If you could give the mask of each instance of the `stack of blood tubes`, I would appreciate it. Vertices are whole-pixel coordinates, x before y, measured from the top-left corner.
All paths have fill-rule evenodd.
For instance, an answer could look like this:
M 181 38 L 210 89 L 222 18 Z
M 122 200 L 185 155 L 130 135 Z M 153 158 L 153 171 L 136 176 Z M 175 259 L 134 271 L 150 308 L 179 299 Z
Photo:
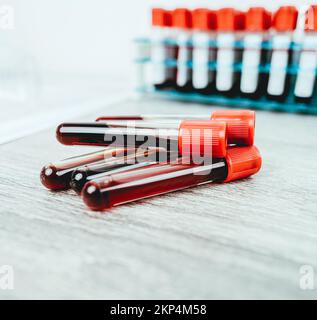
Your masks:
M 254 145 L 255 113 L 249 110 L 218 110 L 209 115 L 183 115 L 103 116 L 98 118 L 95 122 L 75 123 L 64 123 L 58 126 L 56 132 L 57 140 L 66 145 L 81 145 L 102 146 L 103 150 L 92 153 L 74 157 L 45 166 L 41 172 L 41 180 L 44 186 L 52 190 L 63 190 L 71 188 L 82 197 L 89 209 L 102 211 L 121 204 L 157 195 L 211 182 L 226 182 L 246 178 L 258 172 L 261 167 L 261 157 L 259 151 Z

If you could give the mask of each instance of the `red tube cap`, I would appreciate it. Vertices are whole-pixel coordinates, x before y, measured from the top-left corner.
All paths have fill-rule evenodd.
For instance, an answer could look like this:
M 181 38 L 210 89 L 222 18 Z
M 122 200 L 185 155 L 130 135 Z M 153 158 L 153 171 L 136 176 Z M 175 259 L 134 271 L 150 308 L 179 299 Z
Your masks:
M 267 30 L 271 27 L 271 13 L 264 8 L 262 7 L 250 7 L 246 14 L 245 29 L 247 31 L 255 32 L 259 32 Z
M 216 29 L 216 25 L 217 17 L 216 12 L 211 10 L 200 8 L 202 9 L 197 9 L 193 10 L 192 17 L 193 21 L 193 28 L 198 30 L 207 31 L 214 30 Z
M 312 31 L 315 32 L 317 31 L 317 5 L 313 5 L 309 7 L 310 8 L 306 11 L 305 18 L 305 31 L 308 32 Z
M 262 163 L 262 159 L 259 151 L 256 146 L 252 146 L 248 147 L 234 147 L 228 148 L 227 153 L 226 159 L 228 168 L 228 174 L 225 182 L 246 178 L 252 175 L 257 173 L 261 168 Z
M 217 11 L 217 30 L 220 31 L 232 31 L 243 30 L 245 26 L 245 14 L 232 8 L 223 8 Z
M 226 123 L 221 121 L 205 120 L 186 120 L 181 122 L 179 132 L 179 137 L 178 141 L 179 151 L 180 154 L 185 156 L 198 157 L 202 156 L 218 158 L 223 158 L 226 156 L 227 148 L 227 128 Z
M 254 141 L 255 123 L 255 112 L 250 110 L 218 110 L 213 112 L 211 116 L 211 120 L 224 121 L 227 123 L 227 130 L 228 144 L 233 144 L 243 146 L 248 146 L 253 145 Z
M 295 30 L 297 22 L 298 12 L 298 10 L 293 6 L 281 6 L 275 13 L 273 17 L 273 21 L 272 25 L 275 30 L 278 31 L 282 32 L 291 31 Z
M 188 29 L 192 28 L 192 13 L 190 10 L 183 8 L 178 8 L 173 11 L 173 16 L 172 21 L 173 19 L 173 26 L 177 28 Z
M 172 24 L 172 15 L 171 11 L 166 10 L 159 8 L 153 8 L 152 11 L 152 25 L 155 26 L 166 27 L 170 27 Z

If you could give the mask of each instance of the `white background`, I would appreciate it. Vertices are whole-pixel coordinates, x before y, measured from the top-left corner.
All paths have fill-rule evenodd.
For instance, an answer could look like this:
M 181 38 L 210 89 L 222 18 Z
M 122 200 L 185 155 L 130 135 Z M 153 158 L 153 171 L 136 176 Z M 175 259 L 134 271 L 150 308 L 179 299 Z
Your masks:
M 0 4 L 8 4 L 13 6 L 15 11 L 15 27 L 13 31 L 0 30 L 0 43 L 5 46 L 13 46 L 13 56 L 18 50 L 20 54 L 28 53 L 34 58 L 41 73 L 64 73 L 114 75 L 129 77 L 131 73 L 131 42 L 134 37 L 148 34 L 150 29 L 150 7 L 157 6 L 172 8 L 179 6 L 193 8 L 201 6 L 216 8 L 227 6 L 233 6 L 244 10 L 250 5 L 260 5 L 274 10 L 281 4 L 289 4 L 302 5 L 312 3 L 308 1 L 282 0 L 272 1 L 268 0 L 250 1 L 211 0 L 207 1 L 199 0 L 171 0 L 167 1 L 137 0 L 129 1 L 113 0 L 0 0 Z

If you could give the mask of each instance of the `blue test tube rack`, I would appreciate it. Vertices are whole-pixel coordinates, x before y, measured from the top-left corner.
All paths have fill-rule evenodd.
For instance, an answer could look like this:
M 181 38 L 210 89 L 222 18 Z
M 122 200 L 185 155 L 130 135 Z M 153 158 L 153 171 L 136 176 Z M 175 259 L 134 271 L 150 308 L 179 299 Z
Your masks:
M 215 105 L 232 107 L 284 112 L 308 114 L 317 115 L 317 78 L 315 82 L 314 94 L 309 102 L 297 102 L 294 95 L 294 90 L 297 73 L 299 68 L 298 64 L 300 53 L 303 50 L 300 43 L 293 42 L 291 48 L 293 55 L 292 61 L 286 69 L 287 74 L 291 76 L 289 91 L 287 95 L 283 101 L 277 101 L 269 99 L 267 95 L 263 95 L 256 99 L 250 98 L 237 94 L 233 97 L 229 97 L 218 92 L 212 92 L 209 94 L 202 94 L 194 92 L 181 92 L 173 88 L 156 89 L 146 77 L 146 73 L 143 69 L 151 65 L 152 61 L 150 56 L 151 40 L 148 38 L 141 38 L 134 40 L 138 53 L 134 61 L 140 72 L 141 68 L 142 79 L 139 78 L 138 84 L 136 86 L 136 91 L 145 95 L 182 101 L 187 101 L 200 103 L 210 105 Z M 266 63 L 258 66 L 260 73 L 270 73 L 270 63 Z M 169 60 L 162 62 L 168 68 L 175 68 L 177 64 L 177 60 Z M 235 44 L 235 49 L 243 50 L 244 46 L 243 41 L 240 41 Z M 241 63 L 236 63 L 233 67 L 236 72 L 240 72 L 242 67 Z M 212 70 L 217 70 L 217 62 L 211 62 L 208 67 Z M 167 40 L 164 45 L 171 46 L 177 45 L 173 40 Z M 262 44 L 269 51 L 271 48 L 271 43 L 268 41 Z M 210 48 L 217 48 L 217 42 L 210 43 Z M 192 60 L 185 63 L 191 68 L 192 66 Z M 317 77 L 317 70 L 315 70 L 316 75 Z M 191 46 L 190 42 L 188 45 Z

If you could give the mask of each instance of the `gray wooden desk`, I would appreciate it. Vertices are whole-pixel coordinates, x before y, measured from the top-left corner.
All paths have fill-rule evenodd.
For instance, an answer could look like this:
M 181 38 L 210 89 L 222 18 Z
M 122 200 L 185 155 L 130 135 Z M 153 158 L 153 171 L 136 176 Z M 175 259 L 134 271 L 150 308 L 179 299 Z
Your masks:
M 92 150 L 87 148 L 67 147 L 58 144 L 54 136 L 54 128 L 0 146 L 0 265 L 13 265 L 15 277 L 15 289 L 11 291 L 0 290 L 0 298 L 137 298 L 179 298 L 209 299 L 218 298 L 317 298 L 317 273 L 315 277 L 315 290 L 302 290 L 299 285 L 301 265 L 309 265 L 317 269 L 317 117 L 264 112 L 258 111 L 257 116 L 256 142 L 263 156 L 263 169 L 259 174 L 247 180 L 221 185 L 207 185 L 117 207 L 109 213 L 103 214 L 90 212 L 72 191 L 56 193 L 47 190 L 40 184 L 39 175 L 41 167 L 48 162 Z M 86 120 L 93 120 L 96 115 L 120 113 L 210 113 L 211 107 L 173 102 L 127 101 L 92 113 Z

